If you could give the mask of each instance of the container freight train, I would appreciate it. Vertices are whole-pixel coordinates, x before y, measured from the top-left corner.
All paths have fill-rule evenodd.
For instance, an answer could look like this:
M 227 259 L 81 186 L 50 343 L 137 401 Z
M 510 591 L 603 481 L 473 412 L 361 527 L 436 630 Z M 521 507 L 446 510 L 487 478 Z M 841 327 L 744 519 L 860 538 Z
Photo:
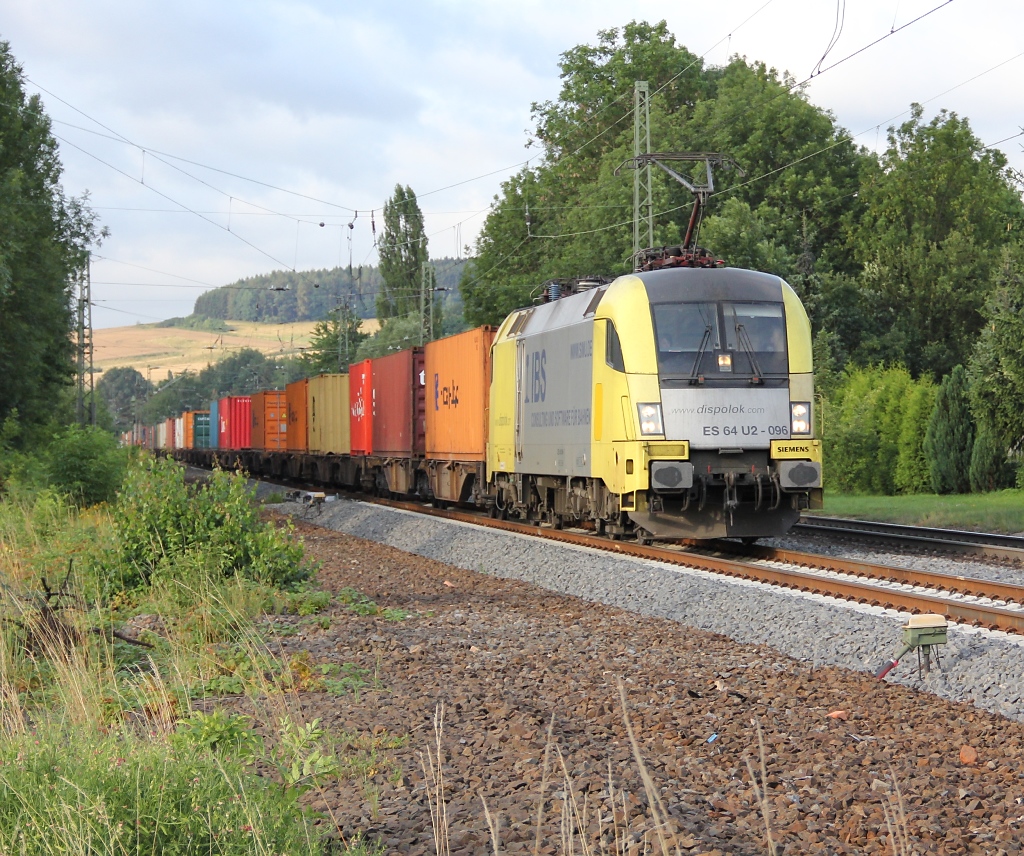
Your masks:
M 821 445 L 815 437 L 810 324 L 794 290 L 778 277 L 739 269 L 677 267 L 629 274 L 614 279 L 548 285 L 543 303 L 512 312 L 498 328 L 484 327 L 352 366 L 347 374 L 323 375 L 291 383 L 285 390 L 211 401 L 209 412 L 194 412 L 145 430 L 140 440 L 189 463 L 243 467 L 255 475 L 303 480 L 449 504 L 474 504 L 497 516 L 593 528 L 612 537 L 634 537 L 640 540 L 772 536 L 788 531 L 803 509 L 821 507 Z

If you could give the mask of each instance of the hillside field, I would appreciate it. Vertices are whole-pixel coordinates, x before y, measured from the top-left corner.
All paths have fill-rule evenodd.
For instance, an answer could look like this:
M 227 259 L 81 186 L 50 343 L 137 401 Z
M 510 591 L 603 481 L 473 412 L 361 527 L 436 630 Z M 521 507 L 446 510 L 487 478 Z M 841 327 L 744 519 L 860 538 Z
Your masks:
M 187 369 L 197 371 L 242 348 L 252 348 L 268 355 L 297 356 L 307 347 L 316 321 L 275 324 L 228 321 L 231 332 L 219 333 L 181 328 L 140 325 L 94 330 L 94 364 L 97 370 L 107 370 L 116 367 L 132 367 L 154 381 L 166 377 L 168 371 L 177 374 Z M 379 327 L 375 319 L 363 321 L 363 330 L 372 333 Z

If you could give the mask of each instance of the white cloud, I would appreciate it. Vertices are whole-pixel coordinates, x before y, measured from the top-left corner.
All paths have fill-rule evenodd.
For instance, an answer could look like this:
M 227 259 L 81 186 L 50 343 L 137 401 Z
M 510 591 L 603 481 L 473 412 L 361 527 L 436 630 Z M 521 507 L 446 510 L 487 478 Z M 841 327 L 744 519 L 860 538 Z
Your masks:
M 805 79 L 819 61 L 836 27 L 836 3 L 811 0 L 721 0 L 712 13 L 694 4 L 655 0 L 624 5 L 610 0 L 507 0 L 411 0 L 372 4 L 279 0 L 139 4 L 124 0 L 8 2 L 3 33 L 31 80 L 140 145 L 171 153 L 361 211 L 353 236 L 354 263 L 374 259 L 367 210 L 380 207 L 399 181 L 422 194 L 524 161 L 531 103 L 557 97 L 559 54 L 631 19 L 666 20 L 677 41 L 717 65 L 738 53 Z M 212 189 L 123 144 L 77 130 L 62 122 L 102 129 L 49 95 L 43 96 L 58 133 L 131 177 L 126 177 L 66 144 L 61 151 L 68 193 L 88 190 L 111 234 L 102 254 L 204 282 L 221 283 L 281 266 L 327 266 L 348 261 L 347 212 L 184 163 L 176 165 L 218 189 Z M 899 122 L 912 101 L 926 101 L 926 118 L 945 107 L 969 118 L 978 136 L 988 143 L 1016 133 L 1024 120 L 1023 57 L 968 84 L 963 82 L 1019 52 L 1024 8 L 1009 0 L 946 5 L 809 82 L 807 94 L 868 146 L 884 145 L 886 125 Z M 487 207 L 509 170 L 423 198 L 434 254 L 453 254 L 461 221 L 461 244 L 470 244 L 484 217 L 468 214 Z M 936 7 L 941 0 L 861 0 L 847 3 L 841 36 L 821 66 L 826 67 Z M 189 289 L 97 285 L 96 293 L 111 309 L 97 309 L 96 323 L 115 326 L 138 317 L 188 314 L 196 293 Z M 97 261 L 93 277 L 99 282 L 177 282 L 181 280 Z M 325 224 L 324 228 L 258 212 L 246 202 Z M 218 226 L 176 209 L 153 188 L 210 217 Z M 1014 165 L 1024 166 L 1018 140 L 1002 145 Z

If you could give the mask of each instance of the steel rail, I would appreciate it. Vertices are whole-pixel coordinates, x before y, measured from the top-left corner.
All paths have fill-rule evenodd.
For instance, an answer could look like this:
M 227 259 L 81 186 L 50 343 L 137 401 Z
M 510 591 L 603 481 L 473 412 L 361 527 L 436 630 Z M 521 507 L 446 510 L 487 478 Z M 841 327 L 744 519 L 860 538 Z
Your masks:
M 902 584 L 920 586 L 949 592 L 955 594 L 983 597 L 994 600 L 1024 604 L 1024 585 L 984 579 L 960 575 L 880 564 L 845 558 L 806 553 L 784 549 L 756 546 L 740 548 L 743 554 L 771 561 L 779 561 L 832 572 Z
M 994 533 L 978 533 L 970 531 L 911 526 L 862 520 L 813 516 L 803 516 L 791 531 L 812 534 L 827 534 L 874 540 L 901 542 L 986 558 L 1020 562 L 1024 563 L 1024 537 Z
M 913 592 L 857 581 L 836 579 L 805 571 L 775 568 L 676 548 L 643 545 L 633 542 L 615 541 L 575 532 L 550 528 L 533 523 L 494 519 L 458 510 L 442 510 L 408 502 L 377 498 L 371 501 L 385 506 L 441 518 L 634 557 L 650 559 L 747 580 L 771 584 L 806 592 L 914 613 L 929 612 L 944 614 L 951 621 L 1016 633 L 1024 634 L 1024 612 L 992 605 L 973 603 L 932 593 Z M 827 560 L 831 558 L 781 551 L 804 560 Z M 881 572 L 904 571 L 883 566 L 875 566 Z M 866 569 L 873 567 L 866 563 L 855 563 Z M 775 555 L 778 561 L 794 561 Z

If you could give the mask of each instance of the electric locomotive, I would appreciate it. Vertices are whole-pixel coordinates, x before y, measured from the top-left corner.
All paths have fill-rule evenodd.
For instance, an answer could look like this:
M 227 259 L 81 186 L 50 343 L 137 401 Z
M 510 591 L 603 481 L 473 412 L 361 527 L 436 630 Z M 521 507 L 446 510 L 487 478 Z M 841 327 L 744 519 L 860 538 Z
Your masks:
M 822 507 L 820 439 L 815 438 L 811 332 L 807 315 L 795 291 L 777 275 L 713 266 L 672 266 L 670 258 L 658 269 L 634 272 L 614 279 L 550 284 L 545 303 L 513 312 L 499 328 L 493 344 L 487 460 L 488 496 L 497 514 L 547 520 L 558 526 L 587 521 L 612 537 L 635 536 L 640 540 L 735 537 L 747 539 L 782 534 L 796 522 L 802 509 Z

